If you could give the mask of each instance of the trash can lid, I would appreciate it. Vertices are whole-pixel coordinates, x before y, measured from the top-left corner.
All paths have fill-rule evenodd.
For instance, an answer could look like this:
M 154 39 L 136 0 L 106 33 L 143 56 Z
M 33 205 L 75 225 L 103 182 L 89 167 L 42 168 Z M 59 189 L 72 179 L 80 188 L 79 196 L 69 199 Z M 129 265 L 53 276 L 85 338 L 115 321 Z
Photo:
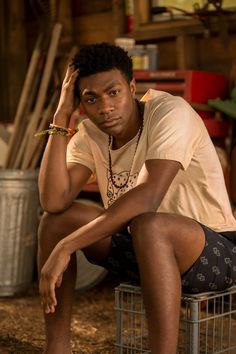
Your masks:
M 0 169 L 0 178 L 1 180 L 5 179 L 14 180 L 34 180 L 37 178 L 38 174 L 38 170 L 28 170 L 10 169 Z

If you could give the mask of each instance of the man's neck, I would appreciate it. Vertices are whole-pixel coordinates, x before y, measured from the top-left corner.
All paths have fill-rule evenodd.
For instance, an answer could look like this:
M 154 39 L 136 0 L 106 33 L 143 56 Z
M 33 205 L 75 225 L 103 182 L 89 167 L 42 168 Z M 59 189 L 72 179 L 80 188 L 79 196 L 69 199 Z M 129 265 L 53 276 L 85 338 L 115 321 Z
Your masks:
M 111 148 L 114 149 L 119 149 L 129 141 L 133 139 L 138 133 L 143 124 L 143 120 L 144 104 L 141 102 L 136 101 L 137 103 L 135 106 L 134 118 L 131 122 L 131 123 L 127 129 L 122 135 L 118 136 L 113 136 L 112 140 L 112 144 Z

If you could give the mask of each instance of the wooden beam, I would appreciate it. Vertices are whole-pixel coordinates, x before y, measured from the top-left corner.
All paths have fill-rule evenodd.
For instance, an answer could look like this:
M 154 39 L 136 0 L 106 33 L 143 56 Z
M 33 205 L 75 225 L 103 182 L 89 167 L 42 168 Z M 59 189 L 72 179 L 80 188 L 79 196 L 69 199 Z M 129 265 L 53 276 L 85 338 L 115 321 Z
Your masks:
M 194 35 L 199 34 L 203 35 L 206 33 L 206 29 L 201 21 L 193 19 L 179 20 L 166 21 L 160 22 L 154 22 L 143 24 L 140 23 L 138 19 L 134 33 L 129 35 L 137 40 L 147 40 L 169 38 L 173 38 L 183 34 Z M 228 26 L 228 32 L 236 32 L 236 13 L 231 13 L 226 15 L 226 22 Z M 221 29 L 219 20 L 217 16 L 212 16 L 209 20 L 209 27 L 210 33 L 219 33 L 220 29 Z

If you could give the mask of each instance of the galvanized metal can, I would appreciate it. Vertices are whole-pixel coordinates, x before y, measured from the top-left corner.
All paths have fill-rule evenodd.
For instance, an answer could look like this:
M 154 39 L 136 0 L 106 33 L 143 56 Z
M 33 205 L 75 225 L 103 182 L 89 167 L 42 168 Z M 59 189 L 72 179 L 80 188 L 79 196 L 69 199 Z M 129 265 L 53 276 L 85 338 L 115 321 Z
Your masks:
M 36 236 L 38 224 L 39 201 L 37 180 L 38 178 L 38 171 L 34 170 L 3 170 L 0 170 L 0 296 L 12 296 L 26 291 L 32 282 L 36 253 Z

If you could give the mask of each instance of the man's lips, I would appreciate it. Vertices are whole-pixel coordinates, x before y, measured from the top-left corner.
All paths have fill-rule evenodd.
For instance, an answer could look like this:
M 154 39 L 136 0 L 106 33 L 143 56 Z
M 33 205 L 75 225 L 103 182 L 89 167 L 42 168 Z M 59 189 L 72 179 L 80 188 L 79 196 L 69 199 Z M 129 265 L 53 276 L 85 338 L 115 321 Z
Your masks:
M 111 127 L 117 124 L 120 119 L 120 117 L 111 117 L 113 118 L 109 118 L 100 123 L 100 126 L 106 128 Z

